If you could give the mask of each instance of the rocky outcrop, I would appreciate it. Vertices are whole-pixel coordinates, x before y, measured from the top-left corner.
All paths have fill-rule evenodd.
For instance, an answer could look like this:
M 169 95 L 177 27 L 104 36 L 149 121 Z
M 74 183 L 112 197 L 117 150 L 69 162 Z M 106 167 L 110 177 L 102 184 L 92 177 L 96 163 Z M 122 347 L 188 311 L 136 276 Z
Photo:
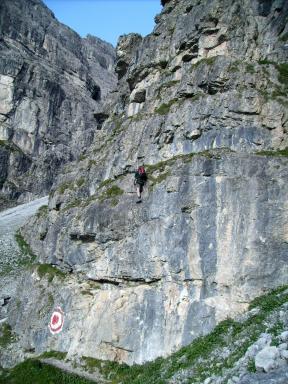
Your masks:
M 49 200 L 49 211 L 31 220 L 22 232 L 41 262 L 62 270 L 62 281 L 52 275 L 49 285 L 36 267 L 21 283 L 21 315 L 10 306 L 10 322 L 21 337 L 22 346 L 39 352 L 49 349 L 68 351 L 69 356 L 74 354 L 134 363 L 140 363 L 167 355 L 192 341 L 195 337 L 208 333 L 219 321 L 243 312 L 253 298 L 270 288 L 287 283 L 287 131 L 287 51 L 284 43 L 287 33 L 286 21 L 288 6 L 286 1 L 234 1 L 206 1 L 170 0 L 157 17 L 153 33 L 142 39 L 136 35 L 122 37 L 118 45 L 121 54 L 118 63 L 120 78 L 117 89 L 97 114 L 98 126 L 92 145 L 78 164 L 72 163 L 54 183 Z M 135 205 L 133 170 L 144 162 L 149 178 L 142 204 Z M 54 306 L 61 306 L 66 318 L 62 333 L 51 337 L 47 325 Z M 35 305 L 43 310 L 28 330 L 27 323 Z M 33 287 L 28 296 L 22 287 Z
M 91 297 L 83 298 L 74 292 L 78 284 L 72 284 L 74 290 L 60 289 L 54 302 L 60 303 L 71 322 L 66 331 L 56 340 L 49 337 L 48 332 L 34 345 L 39 352 L 50 348 L 62 350 L 66 347 L 71 354 L 78 353 L 81 343 L 81 354 L 100 358 L 141 363 L 169 353 L 177 348 L 190 342 L 194 337 L 210 331 L 219 321 L 243 311 L 253 297 L 269 287 L 287 282 L 287 266 L 285 260 L 287 252 L 287 234 L 285 230 L 287 213 L 284 207 L 287 196 L 287 189 L 284 181 L 287 177 L 287 159 L 218 153 L 210 156 L 206 154 L 174 159 L 162 164 L 160 169 L 149 172 L 152 191 L 146 192 L 142 206 L 135 205 L 135 200 L 131 196 L 131 175 L 125 175 L 105 188 L 100 188 L 92 198 L 80 201 L 56 203 L 50 200 L 50 213 L 44 220 L 34 219 L 25 230 L 25 237 L 29 238 L 33 249 L 39 253 L 41 262 L 56 265 L 97 284 L 98 290 L 89 290 Z M 75 337 L 76 318 L 71 314 L 81 305 L 83 320 L 78 342 Z M 26 282 L 34 286 L 33 305 L 44 298 L 37 287 L 36 276 Z M 22 311 L 19 333 L 24 332 L 26 321 Z M 112 190 L 123 191 L 123 195 L 113 195 Z M 35 339 L 34 329 L 27 339 Z
M 3 196 L 20 201 L 48 192 L 56 176 L 63 164 L 79 157 L 92 142 L 96 126 L 94 115 L 101 108 L 101 104 L 108 94 L 115 87 L 114 62 L 115 56 L 113 47 L 97 38 L 92 36 L 82 39 L 72 30 L 58 22 L 41 0 L 6 0 L 1 2 L 0 9 L 1 38 L 0 43 L 1 54 L 0 67 L 0 134 L 1 156 L 5 156 L 1 165 L 1 186 Z

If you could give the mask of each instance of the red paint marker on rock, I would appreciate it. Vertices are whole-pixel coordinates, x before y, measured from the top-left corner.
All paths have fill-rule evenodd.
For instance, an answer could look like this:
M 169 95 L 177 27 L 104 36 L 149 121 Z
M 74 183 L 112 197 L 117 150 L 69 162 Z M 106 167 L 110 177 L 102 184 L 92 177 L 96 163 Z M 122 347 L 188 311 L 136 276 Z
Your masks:
M 64 321 L 64 313 L 60 307 L 57 307 L 53 312 L 51 318 L 50 317 L 50 322 L 48 326 L 50 331 L 53 335 L 56 334 L 60 333 L 63 327 Z

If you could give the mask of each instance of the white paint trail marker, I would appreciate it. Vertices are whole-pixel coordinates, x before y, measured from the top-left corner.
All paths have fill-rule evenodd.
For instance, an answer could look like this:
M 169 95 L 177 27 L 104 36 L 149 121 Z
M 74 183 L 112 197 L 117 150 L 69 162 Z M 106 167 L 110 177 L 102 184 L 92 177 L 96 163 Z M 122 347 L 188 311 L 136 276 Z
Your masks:
M 51 333 L 52 335 L 57 334 L 61 332 L 63 327 L 64 321 L 64 313 L 60 307 L 56 307 L 52 314 L 49 325 L 48 326 Z

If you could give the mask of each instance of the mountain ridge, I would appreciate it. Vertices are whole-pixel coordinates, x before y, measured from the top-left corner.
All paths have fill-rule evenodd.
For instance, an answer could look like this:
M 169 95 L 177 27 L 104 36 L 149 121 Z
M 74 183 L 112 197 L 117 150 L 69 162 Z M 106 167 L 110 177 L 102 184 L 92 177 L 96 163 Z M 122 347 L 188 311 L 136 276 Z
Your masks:
M 151 34 L 143 38 L 139 34 L 121 35 L 116 50 L 117 87 L 96 112 L 97 129 L 89 145 L 77 160 L 68 164 L 54 181 L 50 194 L 48 206 L 22 228 L 21 233 L 37 256 L 37 264 L 23 274 L 17 293 L 21 315 L 15 311 L 15 302 L 8 306 L 9 323 L 19 336 L 19 345 L 38 354 L 51 350 L 67 353 L 68 358 L 75 356 L 132 364 L 142 364 L 168 355 L 210 332 L 228 317 L 234 318 L 245 312 L 253 299 L 268 290 L 287 284 L 287 121 L 287 54 L 286 48 L 288 4 L 283 1 L 217 1 L 172 0 L 165 3 L 161 14 L 156 16 L 156 26 Z M 143 163 L 147 171 L 148 179 L 141 204 L 136 204 L 136 195 L 133 184 L 133 172 Z M 64 328 L 59 335 L 51 336 L 47 325 L 53 309 L 60 307 L 65 316 Z M 35 316 L 33 326 L 29 328 L 30 314 L 35 305 L 42 310 Z

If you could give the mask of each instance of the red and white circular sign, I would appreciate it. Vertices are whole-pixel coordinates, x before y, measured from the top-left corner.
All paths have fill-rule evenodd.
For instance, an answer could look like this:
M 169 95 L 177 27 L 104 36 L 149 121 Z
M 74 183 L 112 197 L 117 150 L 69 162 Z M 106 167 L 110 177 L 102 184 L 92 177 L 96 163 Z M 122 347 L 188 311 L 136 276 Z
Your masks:
M 58 333 L 62 330 L 64 322 L 64 313 L 60 307 L 57 307 L 53 312 L 51 317 L 50 322 L 48 326 L 50 331 L 53 335 Z

